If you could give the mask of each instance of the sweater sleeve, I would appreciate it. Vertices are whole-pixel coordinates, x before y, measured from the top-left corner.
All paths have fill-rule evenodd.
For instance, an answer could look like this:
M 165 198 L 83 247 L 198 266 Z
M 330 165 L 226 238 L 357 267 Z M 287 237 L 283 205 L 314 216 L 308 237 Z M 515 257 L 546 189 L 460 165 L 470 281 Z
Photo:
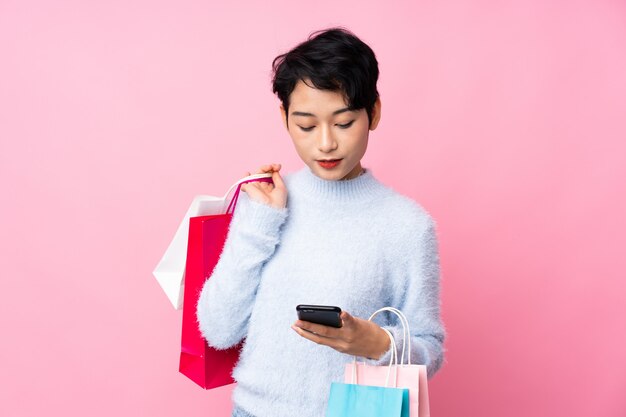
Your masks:
M 437 372 L 443 363 L 443 344 L 445 337 L 445 330 L 440 317 L 440 272 L 437 237 L 435 223 L 429 215 L 424 223 L 417 230 L 413 230 L 407 246 L 408 251 L 402 251 L 398 254 L 404 258 L 398 261 L 400 267 L 396 277 L 400 276 L 403 283 L 396 288 L 392 306 L 402 311 L 407 318 L 410 327 L 411 347 L 411 364 L 426 364 L 429 379 Z M 395 339 L 398 352 L 398 360 L 401 359 L 404 336 L 402 326 L 398 317 L 386 311 L 383 316 L 387 319 L 381 326 L 391 332 Z M 387 365 L 391 359 L 392 346 L 378 359 L 367 359 L 367 363 L 374 365 Z
M 208 344 L 218 349 L 226 349 L 239 343 L 247 335 L 248 323 L 254 303 L 263 265 L 273 254 L 280 239 L 280 229 L 288 214 L 288 208 L 278 209 L 266 204 L 251 200 L 245 192 L 241 192 L 229 229 L 222 253 L 210 277 L 205 281 L 199 297 L 196 311 L 199 328 Z

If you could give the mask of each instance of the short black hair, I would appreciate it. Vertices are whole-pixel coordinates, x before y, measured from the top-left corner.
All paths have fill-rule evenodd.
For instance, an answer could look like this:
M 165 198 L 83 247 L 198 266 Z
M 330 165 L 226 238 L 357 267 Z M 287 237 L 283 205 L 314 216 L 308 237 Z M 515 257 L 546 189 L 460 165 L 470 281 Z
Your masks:
M 342 92 L 350 110 L 366 109 L 370 126 L 372 121 L 372 111 L 379 94 L 376 86 L 379 74 L 378 63 L 373 50 L 350 31 L 339 26 L 312 32 L 307 40 L 301 43 L 286 53 L 278 56 L 272 61 L 273 77 L 273 91 L 281 101 L 286 112 L 288 122 L 289 98 L 299 80 L 310 79 L 314 87 L 323 90 L 340 91 Z

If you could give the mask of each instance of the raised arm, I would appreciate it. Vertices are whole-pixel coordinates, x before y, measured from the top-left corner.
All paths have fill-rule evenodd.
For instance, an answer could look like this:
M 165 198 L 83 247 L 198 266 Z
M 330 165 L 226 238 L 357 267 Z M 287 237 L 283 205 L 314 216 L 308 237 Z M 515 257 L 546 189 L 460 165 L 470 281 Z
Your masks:
M 280 229 L 288 214 L 288 208 L 278 208 L 250 199 L 247 193 L 241 192 L 239 198 L 222 254 L 212 274 L 203 286 L 197 305 L 197 317 L 200 331 L 209 344 L 218 349 L 224 349 L 234 346 L 245 337 L 263 265 L 273 254 L 280 240 Z

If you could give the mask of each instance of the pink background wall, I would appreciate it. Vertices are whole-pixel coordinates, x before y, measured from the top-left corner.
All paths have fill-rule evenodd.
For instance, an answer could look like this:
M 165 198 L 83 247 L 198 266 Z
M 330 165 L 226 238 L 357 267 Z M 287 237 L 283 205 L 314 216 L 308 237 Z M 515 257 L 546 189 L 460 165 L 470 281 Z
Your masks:
M 270 61 L 317 29 L 339 24 L 347 26 L 372 46 L 380 61 L 383 116 L 364 161 L 382 181 L 420 201 L 438 221 L 442 264 L 443 315 L 449 334 L 446 365 L 431 382 L 432 416 L 626 416 L 625 248 L 626 112 L 626 4 L 622 1 L 433 1 L 388 3 L 355 1 L 301 3 L 290 1 L 215 3 L 195 1 L 0 1 L 0 269 L 1 273 L 0 416 L 135 416 L 229 416 L 231 387 L 205 392 L 177 372 L 181 314 L 173 310 L 151 273 L 195 193 L 221 194 L 235 179 L 267 162 L 282 162 L 287 173 L 302 166 L 279 119 L 278 101 L 270 92 Z

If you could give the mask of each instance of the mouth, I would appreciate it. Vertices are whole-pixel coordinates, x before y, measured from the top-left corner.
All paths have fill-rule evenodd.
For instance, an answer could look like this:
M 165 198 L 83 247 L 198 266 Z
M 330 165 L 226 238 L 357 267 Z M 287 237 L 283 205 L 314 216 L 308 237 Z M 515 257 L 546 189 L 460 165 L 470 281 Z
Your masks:
M 317 161 L 319 165 L 326 169 L 331 169 L 335 167 L 340 163 L 342 159 L 326 159 L 324 160 L 319 160 Z

